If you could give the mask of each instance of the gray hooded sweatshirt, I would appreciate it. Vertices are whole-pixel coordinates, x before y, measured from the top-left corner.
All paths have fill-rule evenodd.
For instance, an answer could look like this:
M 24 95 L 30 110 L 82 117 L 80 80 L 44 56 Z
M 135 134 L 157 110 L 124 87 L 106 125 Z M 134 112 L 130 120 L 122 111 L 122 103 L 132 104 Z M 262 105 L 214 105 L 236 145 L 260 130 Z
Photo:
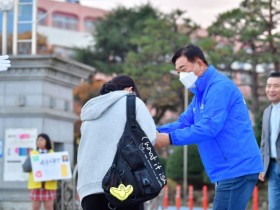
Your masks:
M 82 122 L 81 129 L 81 139 L 78 150 L 78 181 L 77 188 L 80 199 L 81 202 L 85 196 L 93 194 L 103 193 L 102 184 L 102 180 L 112 163 L 117 147 L 117 145 L 123 133 L 126 122 L 126 99 L 127 91 L 116 91 L 96 97 L 88 101 L 83 107 L 81 111 L 81 118 Z M 153 144 L 155 143 L 156 135 L 156 127 L 152 118 L 152 117 L 144 103 L 138 98 L 136 98 L 136 119 L 142 129 Z

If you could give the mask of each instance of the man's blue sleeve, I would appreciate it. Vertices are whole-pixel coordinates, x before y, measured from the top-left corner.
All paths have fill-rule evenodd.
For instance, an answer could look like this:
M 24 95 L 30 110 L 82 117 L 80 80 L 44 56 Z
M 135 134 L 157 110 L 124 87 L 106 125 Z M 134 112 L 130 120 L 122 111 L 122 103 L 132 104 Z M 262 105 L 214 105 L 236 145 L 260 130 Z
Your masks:
M 229 113 L 230 105 L 236 96 L 236 92 L 232 86 L 223 84 L 225 85 L 215 85 L 209 90 L 205 99 L 205 103 L 203 106 L 203 110 L 199 119 L 191 126 L 186 127 L 182 127 L 169 133 L 173 145 L 182 145 L 197 144 L 204 141 L 210 140 L 216 137 L 216 135 L 220 132 L 224 125 L 226 120 Z
M 193 124 L 193 100 L 188 107 L 179 117 L 177 121 L 163 125 L 157 128 L 157 130 L 161 133 L 169 133 L 177 129 L 179 129 L 187 127 Z

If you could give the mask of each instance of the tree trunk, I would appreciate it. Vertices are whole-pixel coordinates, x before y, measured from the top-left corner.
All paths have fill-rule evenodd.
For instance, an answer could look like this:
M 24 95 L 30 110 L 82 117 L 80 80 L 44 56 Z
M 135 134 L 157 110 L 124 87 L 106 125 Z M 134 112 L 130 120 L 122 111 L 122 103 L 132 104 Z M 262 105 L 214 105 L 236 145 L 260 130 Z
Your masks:
M 258 73 L 256 71 L 256 64 L 253 64 L 253 66 L 251 76 L 251 84 L 252 100 L 252 105 L 251 109 L 253 116 L 253 121 L 254 123 L 257 115 L 258 115 L 260 107 L 259 106 L 259 100 L 258 87 L 259 89 L 258 80 Z

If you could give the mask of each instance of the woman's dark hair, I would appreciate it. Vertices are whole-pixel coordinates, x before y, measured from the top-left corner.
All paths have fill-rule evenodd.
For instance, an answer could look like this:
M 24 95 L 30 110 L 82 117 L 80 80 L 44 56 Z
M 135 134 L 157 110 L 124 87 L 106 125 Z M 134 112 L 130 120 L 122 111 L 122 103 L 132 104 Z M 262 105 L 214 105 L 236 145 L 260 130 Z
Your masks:
M 140 98 L 140 95 L 135 84 L 135 83 L 132 78 L 126 75 L 118 75 L 111 80 L 104 84 L 100 90 L 100 95 L 103 95 L 108 93 L 111 92 L 119 90 L 123 90 L 126 88 L 132 87 L 132 90 L 135 92 L 136 96 Z
M 46 149 L 48 150 L 52 149 L 51 141 L 48 135 L 44 133 L 42 133 L 38 135 L 37 140 L 38 142 L 38 138 L 41 137 L 45 139 L 46 141 Z M 39 149 L 37 146 L 37 151 Z
M 196 57 L 197 58 L 201 59 L 204 63 L 205 64 L 208 66 L 208 62 L 206 60 L 204 55 L 202 51 L 199 47 L 192 44 L 187 45 L 176 50 L 172 58 L 172 61 L 174 65 L 176 61 L 179 57 L 184 56 L 191 62 L 195 62 Z

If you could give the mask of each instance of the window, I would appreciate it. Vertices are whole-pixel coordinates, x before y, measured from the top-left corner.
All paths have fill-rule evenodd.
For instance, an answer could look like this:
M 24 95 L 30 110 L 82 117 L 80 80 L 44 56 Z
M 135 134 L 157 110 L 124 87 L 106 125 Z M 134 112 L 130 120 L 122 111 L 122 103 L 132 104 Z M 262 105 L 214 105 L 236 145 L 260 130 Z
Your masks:
M 37 16 L 38 14 L 39 25 L 47 25 L 47 15 L 46 11 L 42 9 L 38 9 L 38 13 Z
M 94 31 L 96 23 L 94 19 L 92 18 L 85 18 L 84 23 L 84 31 L 87 32 L 92 33 Z
M 18 10 L 19 19 L 22 21 L 31 21 L 32 19 L 32 4 L 33 6 L 32 0 L 20 0 L 19 3 L 19 12 Z
M 78 29 L 78 18 L 75 16 L 70 14 L 54 13 L 52 19 L 52 23 L 53 27 L 64 29 L 77 31 Z

